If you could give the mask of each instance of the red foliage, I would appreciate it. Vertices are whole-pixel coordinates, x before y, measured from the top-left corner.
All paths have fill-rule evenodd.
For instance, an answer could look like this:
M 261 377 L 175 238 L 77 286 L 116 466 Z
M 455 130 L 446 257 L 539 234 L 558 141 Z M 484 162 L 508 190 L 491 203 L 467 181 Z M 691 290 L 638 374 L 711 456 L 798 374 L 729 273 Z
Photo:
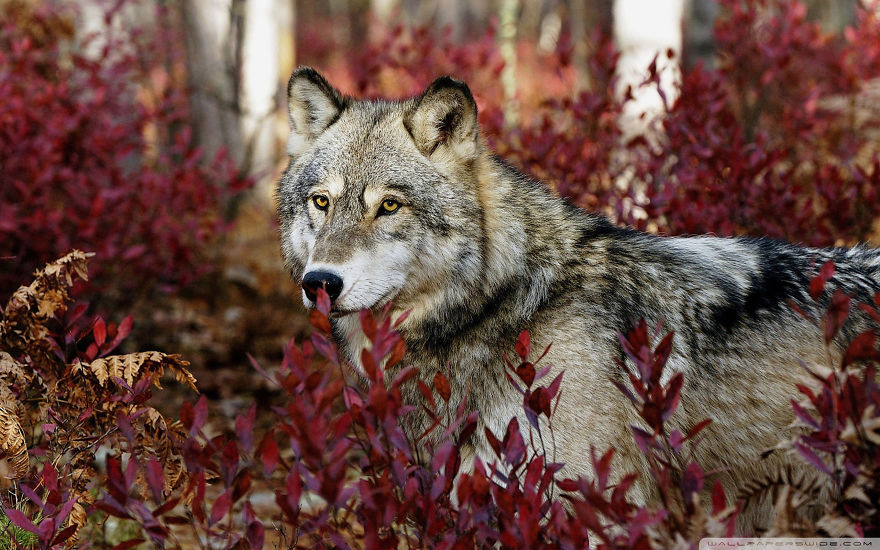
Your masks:
M 96 272 L 97 288 L 112 286 L 117 299 L 153 288 L 176 288 L 203 273 L 209 267 L 199 257 L 200 248 L 225 229 L 220 213 L 222 201 L 246 185 L 223 155 L 205 160 L 191 142 L 185 96 L 169 82 L 163 59 L 165 37 L 158 33 L 137 35 L 108 34 L 75 41 L 58 28 L 75 16 L 70 10 L 43 5 L 27 8 L 28 3 L 11 3 L 0 11 L 0 154 L 0 295 L 7 295 L 36 268 L 74 247 L 99 253 L 103 263 Z M 111 25 L 116 14 L 107 14 L 107 23 Z
M 867 537 L 880 535 L 880 517 L 876 505 L 880 498 L 880 387 L 877 370 L 880 360 L 877 330 L 868 330 L 854 337 L 841 357 L 840 363 L 823 372 L 807 368 L 812 383 L 797 385 L 804 397 L 800 402 L 792 400 L 793 411 L 806 432 L 795 438 L 792 445 L 804 460 L 826 475 L 839 498 L 832 503 L 825 516 L 846 517 L 853 525 L 854 532 Z M 822 318 L 814 321 L 823 327 L 826 345 L 830 343 L 850 314 L 850 298 L 836 289 Z M 859 311 L 880 324 L 880 294 L 876 294 L 873 304 L 859 304 Z M 827 263 L 810 284 L 820 291 L 812 296 L 816 301 L 824 290 L 829 270 L 833 274 L 833 265 L 827 269 Z
M 872 233 L 872 224 L 880 214 L 877 191 L 880 187 L 880 165 L 864 115 L 857 113 L 857 96 L 866 82 L 878 76 L 876 61 L 880 53 L 880 44 L 875 39 L 869 43 L 866 36 L 875 36 L 879 16 L 869 9 L 859 11 L 858 27 L 847 29 L 847 41 L 836 39 L 805 18 L 806 9 L 801 2 L 786 0 L 758 0 L 746 3 L 724 0 L 726 15 L 716 25 L 716 38 L 722 62 L 718 71 L 698 67 L 683 74 L 681 97 L 669 107 L 662 124 L 667 138 L 651 159 L 636 167 L 649 184 L 645 206 L 648 215 L 665 232 L 763 235 L 825 246 L 864 239 Z
M 608 37 L 593 35 L 587 70 L 591 89 L 576 94 L 570 42 L 564 34 L 555 52 L 541 55 L 522 47 L 518 52 L 520 125 L 505 128 L 501 109 L 505 100 L 497 80 L 502 63 L 489 33 L 475 41 L 463 43 L 422 30 L 408 31 L 397 28 L 347 56 L 347 63 L 340 67 L 329 42 L 302 43 L 305 63 L 331 63 L 323 69 L 349 93 L 398 97 L 420 92 L 437 75 L 449 73 L 468 82 L 478 102 L 483 133 L 501 155 L 582 206 L 604 212 L 621 222 L 670 234 L 706 233 L 763 235 L 817 245 L 849 243 L 872 236 L 872 223 L 880 214 L 880 165 L 871 128 L 878 120 L 870 101 L 858 97 L 880 74 L 880 18 L 873 9 L 861 8 L 855 25 L 838 38 L 807 19 L 804 4 L 795 0 L 723 0 L 715 35 L 720 63 L 718 70 L 698 66 L 683 73 L 680 95 L 658 123 L 666 135 L 653 147 L 638 139 L 622 144 L 617 122 L 621 106 L 613 94 L 616 54 Z

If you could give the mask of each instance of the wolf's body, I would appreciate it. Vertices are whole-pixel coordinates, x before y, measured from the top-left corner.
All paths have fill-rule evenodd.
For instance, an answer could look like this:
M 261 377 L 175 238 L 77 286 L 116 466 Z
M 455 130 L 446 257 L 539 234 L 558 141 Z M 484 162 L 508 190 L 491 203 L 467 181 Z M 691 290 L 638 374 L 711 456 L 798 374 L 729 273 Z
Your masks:
M 398 102 L 356 100 L 342 96 L 309 68 L 293 74 L 289 87 L 291 161 L 279 185 L 282 250 L 292 275 L 305 286 L 304 302 L 311 307 L 315 286 L 325 285 L 334 299 L 334 333 L 355 366 L 364 340 L 355 310 L 380 307 L 393 300 L 393 315 L 412 311 L 400 327 L 408 348 L 404 363 L 417 366 L 426 378 L 441 370 L 449 375 L 455 403 L 468 392 L 468 404 L 496 434 L 502 433 L 511 417 L 522 413 L 521 397 L 505 379 L 503 354 L 511 355 L 517 335 L 529 329 L 535 350 L 553 344 L 544 362 L 565 371 L 561 401 L 554 418 L 555 458 L 566 464 L 565 476 L 590 475 L 590 449 L 617 448 L 616 471 L 646 471 L 628 426 L 638 424 L 633 408 L 610 382 L 626 376 L 614 359 L 623 357 L 617 335 L 640 317 L 676 332 L 668 369 L 686 375 L 680 407 L 671 420 L 682 431 L 709 417 L 713 422 L 696 455 L 705 469 L 723 469 L 721 478 L 729 491 L 737 491 L 744 482 L 779 468 L 790 459 L 780 451 L 763 460 L 758 456 L 784 438 L 793 418 L 790 401 L 805 373 L 799 363 L 828 365 L 822 334 L 791 307 L 790 302 L 818 317 L 817 308 L 808 295 L 809 276 L 830 258 L 838 270 L 829 284 L 866 301 L 880 288 L 880 253 L 870 249 L 810 249 L 763 239 L 699 237 L 663 238 L 613 226 L 604 218 L 579 210 L 493 156 L 479 136 L 475 104 L 465 84 L 446 78 L 437 80 L 422 96 Z M 491 460 L 493 456 L 479 429 L 465 453 Z M 858 318 L 845 325 L 842 341 L 863 330 L 866 320 Z M 640 497 L 649 502 L 654 496 L 643 484 Z

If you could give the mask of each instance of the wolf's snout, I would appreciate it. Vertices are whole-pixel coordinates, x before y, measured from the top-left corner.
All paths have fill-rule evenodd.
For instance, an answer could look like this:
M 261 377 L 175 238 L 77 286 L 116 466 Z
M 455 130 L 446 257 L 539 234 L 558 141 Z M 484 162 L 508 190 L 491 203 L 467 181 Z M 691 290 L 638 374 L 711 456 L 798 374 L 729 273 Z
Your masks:
M 343 280 L 338 276 L 330 272 L 324 271 L 312 271 L 305 274 L 302 282 L 302 286 L 308 299 L 315 302 L 318 288 L 324 288 L 332 302 L 335 301 L 342 291 L 343 285 Z

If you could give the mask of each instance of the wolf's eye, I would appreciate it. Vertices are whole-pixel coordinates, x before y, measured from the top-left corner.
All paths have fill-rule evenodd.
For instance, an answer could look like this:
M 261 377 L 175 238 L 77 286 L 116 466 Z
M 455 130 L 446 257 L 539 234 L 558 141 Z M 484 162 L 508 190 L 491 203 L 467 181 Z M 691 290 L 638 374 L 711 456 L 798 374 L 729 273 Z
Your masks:
M 322 211 L 326 211 L 329 204 L 329 200 L 326 196 L 322 195 L 314 195 L 312 198 L 312 202 L 314 203 L 315 207 Z
M 384 215 L 390 214 L 394 212 L 399 209 L 400 203 L 395 200 L 391 199 L 386 199 L 381 203 L 380 208 L 378 214 L 379 216 Z

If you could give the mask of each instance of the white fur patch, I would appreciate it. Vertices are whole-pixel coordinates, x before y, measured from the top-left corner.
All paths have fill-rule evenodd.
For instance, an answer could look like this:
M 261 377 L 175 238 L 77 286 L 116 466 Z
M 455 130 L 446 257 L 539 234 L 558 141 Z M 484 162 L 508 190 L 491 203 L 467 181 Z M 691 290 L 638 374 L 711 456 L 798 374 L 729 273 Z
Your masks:
M 757 269 L 756 259 L 744 245 L 734 240 L 714 237 L 681 237 L 668 239 L 668 243 L 691 256 L 695 260 L 703 264 L 721 266 L 725 274 L 742 290 L 748 290 L 751 284 L 750 273 Z
M 383 189 L 370 186 L 364 190 L 363 199 L 369 210 L 377 210 L 379 205 L 384 199 L 388 198 L 387 192 Z
M 286 145 L 286 152 L 288 156 L 295 157 L 301 153 L 306 149 L 309 142 L 307 138 L 302 134 L 291 131 L 291 132 Z
M 305 263 L 310 256 L 314 246 L 316 236 L 309 227 L 305 218 L 302 216 L 297 218 L 295 226 L 293 227 L 289 237 L 291 248 L 297 257 Z
M 345 185 L 344 179 L 339 174 L 332 174 L 324 179 L 322 183 L 323 187 L 330 196 L 337 199 L 343 192 Z

